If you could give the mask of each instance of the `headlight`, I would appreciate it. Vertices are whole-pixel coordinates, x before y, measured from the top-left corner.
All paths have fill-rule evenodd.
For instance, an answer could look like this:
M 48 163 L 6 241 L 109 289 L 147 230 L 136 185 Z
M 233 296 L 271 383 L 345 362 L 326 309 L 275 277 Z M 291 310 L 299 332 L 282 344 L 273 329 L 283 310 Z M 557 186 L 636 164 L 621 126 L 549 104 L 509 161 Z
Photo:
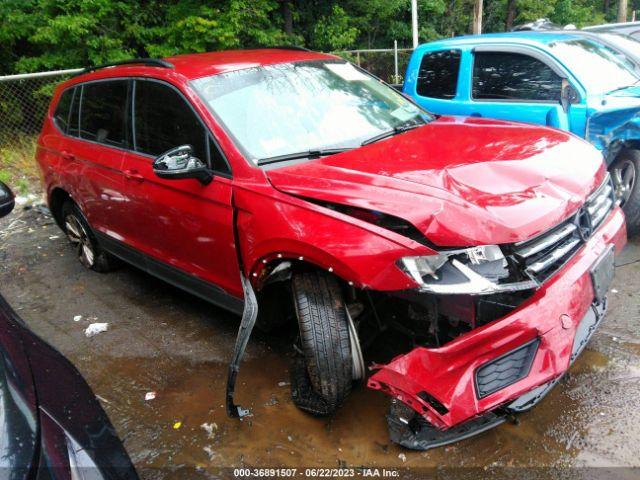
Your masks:
M 538 286 L 533 280 L 509 281 L 510 274 L 507 261 L 498 245 L 489 245 L 465 249 L 448 251 L 429 256 L 405 257 L 399 261 L 400 268 L 417 283 L 422 291 L 440 294 L 476 294 L 480 295 L 534 288 Z

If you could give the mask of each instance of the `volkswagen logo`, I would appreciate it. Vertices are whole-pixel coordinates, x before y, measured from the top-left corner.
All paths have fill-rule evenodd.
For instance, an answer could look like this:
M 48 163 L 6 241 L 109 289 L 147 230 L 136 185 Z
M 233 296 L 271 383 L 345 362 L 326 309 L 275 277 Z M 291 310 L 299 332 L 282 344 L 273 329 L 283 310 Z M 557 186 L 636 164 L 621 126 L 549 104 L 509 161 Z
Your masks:
M 575 223 L 578 229 L 579 234 L 581 239 L 586 242 L 590 237 L 593 232 L 593 228 L 592 224 L 591 217 L 586 208 L 582 207 L 577 213 L 575 219 Z

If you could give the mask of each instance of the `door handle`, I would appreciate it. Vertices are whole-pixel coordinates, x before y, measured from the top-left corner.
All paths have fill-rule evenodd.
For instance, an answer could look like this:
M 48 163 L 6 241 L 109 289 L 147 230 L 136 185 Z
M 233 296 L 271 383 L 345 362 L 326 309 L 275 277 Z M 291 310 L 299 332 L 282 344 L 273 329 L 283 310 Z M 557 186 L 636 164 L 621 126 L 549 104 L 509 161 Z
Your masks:
M 71 161 L 75 160 L 75 155 L 65 150 L 61 151 L 61 156 L 64 160 Z
M 478 112 L 473 112 L 469 115 L 472 117 L 476 117 L 477 118 L 482 117 L 482 114 Z
M 123 172 L 126 179 L 131 180 L 138 182 L 142 182 L 144 181 L 144 177 L 136 170 L 126 170 Z

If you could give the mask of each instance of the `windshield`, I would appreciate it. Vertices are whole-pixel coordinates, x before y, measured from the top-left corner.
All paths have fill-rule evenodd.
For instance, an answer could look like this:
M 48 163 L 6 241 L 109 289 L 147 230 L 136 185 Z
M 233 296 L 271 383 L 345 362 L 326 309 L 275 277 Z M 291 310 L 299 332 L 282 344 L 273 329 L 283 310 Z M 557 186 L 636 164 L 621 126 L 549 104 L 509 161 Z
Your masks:
M 427 123 L 432 117 L 394 90 L 346 62 L 330 60 L 280 64 L 240 70 L 197 79 L 191 83 L 205 101 L 208 107 L 238 144 L 249 159 L 256 163 L 260 160 L 307 151 L 352 148 L 360 146 L 362 142 L 384 132 L 406 126 Z
M 640 56 L 640 42 L 629 36 L 612 33 L 606 32 L 608 33 L 602 33 L 600 34 L 605 40 L 618 47 L 634 55 Z
M 549 45 L 552 52 L 562 63 L 566 64 L 589 91 L 605 93 L 623 87 L 635 84 L 639 78 L 634 72 L 630 62 L 623 60 L 617 52 L 609 47 L 591 40 L 580 39 L 554 42 Z

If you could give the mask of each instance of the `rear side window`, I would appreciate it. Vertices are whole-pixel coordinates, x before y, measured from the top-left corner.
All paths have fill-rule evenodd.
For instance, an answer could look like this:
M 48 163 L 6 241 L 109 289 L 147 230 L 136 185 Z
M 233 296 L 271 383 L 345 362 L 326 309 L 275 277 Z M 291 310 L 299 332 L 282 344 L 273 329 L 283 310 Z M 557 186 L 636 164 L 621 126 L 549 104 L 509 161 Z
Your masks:
M 158 156 L 168 150 L 186 144 L 191 145 L 195 156 L 205 162 L 209 162 L 212 169 L 228 174 L 229 170 L 224 159 L 211 138 L 209 133 L 185 99 L 174 89 L 162 83 L 151 81 L 136 81 L 134 105 L 135 145 L 137 151 L 154 156 Z
M 107 145 L 119 147 L 126 147 L 128 143 L 127 138 L 127 99 L 130 81 L 125 80 L 115 80 L 90 83 L 83 86 L 81 114 L 80 116 L 81 138 L 98 142 Z
M 506 52 L 476 52 L 474 60 L 472 94 L 474 99 L 478 99 L 551 101 L 555 102 L 560 99 L 562 80 L 549 66 L 537 59 L 525 54 Z
M 423 58 L 419 70 L 416 90 L 419 95 L 434 98 L 452 99 L 456 96 L 461 54 L 459 50 L 445 50 L 447 51 L 429 52 Z
M 54 115 L 54 121 L 60 130 L 65 133 L 67 132 L 72 103 L 75 90 L 73 87 L 64 91 L 60 97 L 55 110 Z

